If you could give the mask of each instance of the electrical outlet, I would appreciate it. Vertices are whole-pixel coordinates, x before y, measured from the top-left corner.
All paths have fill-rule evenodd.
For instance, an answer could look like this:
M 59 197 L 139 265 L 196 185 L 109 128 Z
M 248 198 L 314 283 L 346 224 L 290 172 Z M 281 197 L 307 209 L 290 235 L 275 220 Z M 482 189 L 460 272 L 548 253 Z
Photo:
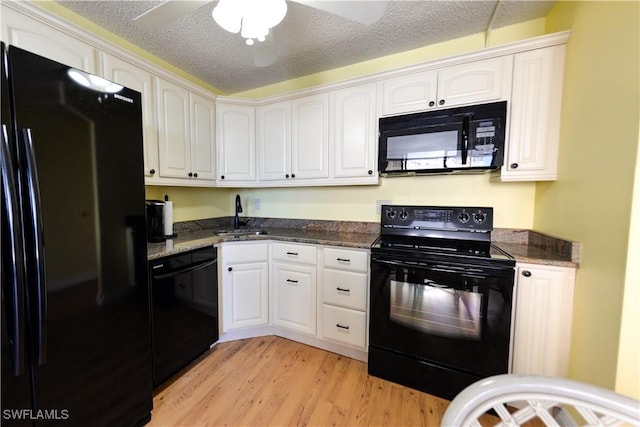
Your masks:
M 390 200 L 376 200 L 376 212 L 377 214 L 381 214 L 381 206 L 390 204 L 393 202 Z
M 254 210 L 256 211 L 260 211 L 261 209 L 261 199 L 259 198 L 255 198 L 254 201 Z

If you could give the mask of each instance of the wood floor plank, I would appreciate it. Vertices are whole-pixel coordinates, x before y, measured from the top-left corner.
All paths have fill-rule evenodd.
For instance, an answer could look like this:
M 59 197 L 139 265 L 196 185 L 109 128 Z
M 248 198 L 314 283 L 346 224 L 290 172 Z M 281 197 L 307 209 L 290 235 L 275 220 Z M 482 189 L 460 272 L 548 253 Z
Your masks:
M 155 393 L 151 426 L 414 426 L 438 426 L 449 401 L 368 375 L 366 363 L 274 336 L 220 343 Z

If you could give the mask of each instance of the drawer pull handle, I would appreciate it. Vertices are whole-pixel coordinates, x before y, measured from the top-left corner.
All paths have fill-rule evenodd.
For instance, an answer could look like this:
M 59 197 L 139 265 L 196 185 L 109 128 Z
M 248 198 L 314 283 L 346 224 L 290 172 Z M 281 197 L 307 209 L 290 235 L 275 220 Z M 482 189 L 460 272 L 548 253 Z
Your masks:
M 337 287 L 337 291 L 342 292 L 350 292 L 350 289 L 349 288 L 345 288 Z
M 297 252 L 286 252 L 287 256 L 288 255 L 298 256 L 300 254 Z
M 351 259 L 341 258 L 337 258 L 337 261 L 340 262 L 348 262 L 349 264 L 350 260 Z
M 348 330 L 349 330 L 349 326 L 347 325 L 342 325 L 338 323 L 337 325 L 336 323 L 336 327 L 341 329 Z
M 289 279 L 285 280 L 290 283 L 298 283 L 298 280 Z

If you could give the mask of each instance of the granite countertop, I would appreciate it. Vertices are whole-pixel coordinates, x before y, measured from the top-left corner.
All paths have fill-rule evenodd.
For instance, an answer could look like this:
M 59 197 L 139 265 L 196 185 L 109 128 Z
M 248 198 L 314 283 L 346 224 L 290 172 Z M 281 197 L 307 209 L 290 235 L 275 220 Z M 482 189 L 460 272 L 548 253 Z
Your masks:
M 368 249 L 379 235 L 379 223 L 258 218 L 246 219 L 241 229 L 260 230 L 267 234 L 217 235 L 220 230 L 232 230 L 232 217 L 214 219 L 191 221 L 174 224 L 174 230 L 178 236 L 165 242 L 148 244 L 148 259 L 151 260 L 225 242 L 238 242 L 270 240 Z M 492 243 L 515 258 L 517 262 L 521 262 L 568 267 L 578 267 L 580 258 L 580 244 L 530 230 L 510 229 L 495 229 L 492 234 Z
M 267 234 L 254 234 L 236 235 L 229 233 L 223 236 L 217 235 L 220 230 L 226 231 L 234 229 L 226 222 L 220 223 L 198 224 L 198 221 L 180 225 L 176 231 L 177 237 L 162 243 L 148 243 L 148 259 L 150 260 L 220 243 L 227 242 L 240 242 L 266 240 L 272 240 L 323 245 L 328 245 L 368 249 L 378 236 L 378 227 L 372 227 L 367 223 L 356 223 L 333 221 L 306 221 L 302 224 L 295 220 L 253 222 L 241 227 L 242 230 L 259 230 Z

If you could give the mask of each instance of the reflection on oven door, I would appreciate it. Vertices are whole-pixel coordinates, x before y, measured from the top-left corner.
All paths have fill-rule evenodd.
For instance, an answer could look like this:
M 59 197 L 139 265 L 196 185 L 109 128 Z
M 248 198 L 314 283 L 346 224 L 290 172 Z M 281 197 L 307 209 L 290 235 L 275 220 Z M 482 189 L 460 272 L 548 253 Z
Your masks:
M 429 284 L 423 285 L 390 280 L 391 288 L 390 320 L 398 324 L 426 333 L 454 338 L 471 339 L 480 339 L 481 329 L 481 310 L 482 294 L 448 288 L 435 287 Z

